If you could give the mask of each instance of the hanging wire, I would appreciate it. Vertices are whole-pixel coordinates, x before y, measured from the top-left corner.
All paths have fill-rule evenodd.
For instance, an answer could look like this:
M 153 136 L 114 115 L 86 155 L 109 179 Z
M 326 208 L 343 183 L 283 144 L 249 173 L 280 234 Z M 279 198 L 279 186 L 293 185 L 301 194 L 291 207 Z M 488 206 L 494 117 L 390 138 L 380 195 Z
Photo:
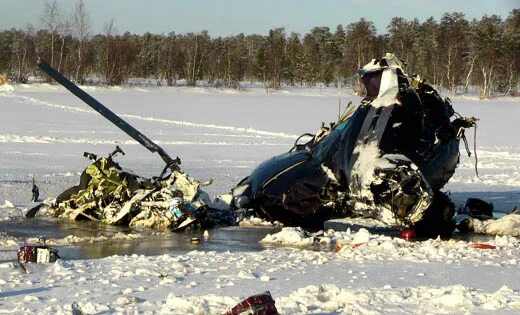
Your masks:
M 475 167 L 476 177 L 480 179 L 478 171 L 478 166 L 477 147 L 477 124 L 475 120 L 474 131 L 474 149 Z
M 467 139 L 465 135 L 464 129 L 461 129 L 460 133 L 460 137 L 461 137 L 464 143 L 465 147 L 468 157 L 471 157 L 471 152 L 469 148 L 469 145 Z

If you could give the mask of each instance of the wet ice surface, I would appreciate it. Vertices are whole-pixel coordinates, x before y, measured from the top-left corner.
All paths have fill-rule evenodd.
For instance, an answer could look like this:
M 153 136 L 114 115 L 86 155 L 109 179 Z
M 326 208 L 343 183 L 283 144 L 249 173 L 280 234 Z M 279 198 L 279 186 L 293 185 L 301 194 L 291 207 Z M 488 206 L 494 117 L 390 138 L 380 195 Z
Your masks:
M 405 242 L 390 235 L 337 232 L 320 238 L 321 246 L 293 231 L 285 239 L 308 244 L 298 247 L 285 243 L 274 245 L 256 242 L 269 234 L 275 239 L 277 230 L 234 228 L 210 232 L 210 240 L 194 246 L 188 240 L 194 236 L 68 223 L 51 224 L 44 221 L 0 221 L 0 302 L 2 311 L 20 314 L 71 314 L 72 304 L 86 314 L 121 313 L 219 314 L 245 297 L 270 289 L 281 314 L 300 314 L 473 313 L 516 314 L 520 310 L 519 247 L 518 238 L 496 237 Z M 322 121 L 329 122 L 337 119 L 338 100 L 358 102 L 347 90 L 325 89 L 288 89 L 271 94 L 254 89 L 238 92 L 224 89 L 144 88 L 88 88 L 88 92 L 162 146 L 172 155 L 181 157 L 183 170 L 199 180 L 215 178 L 216 182 L 206 190 L 212 195 L 226 192 L 263 160 L 288 150 L 299 133 L 316 131 Z M 147 151 L 57 85 L 18 86 L 13 93 L 0 93 L 0 205 L 7 199 L 17 205 L 27 204 L 30 198 L 31 176 L 35 176 L 42 197 L 53 196 L 78 182 L 78 173 L 89 163 L 82 155 L 84 151 L 104 155 L 119 144 L 127 154 L 118 158 L 122 166 L 145 176 L 158 175 L 164 164 L 158 156 Z M 506 99 L 482 101 L 452 97 L 455 109 L 463 115 L 480 117 L 477 140 L 480 180 L 475 176 L 473 157 L 467 158 L 461 145 L 461 164 L 447 187 L 455 201 L 462 203 L 469 197 L 479 197 L 493 202 L 497 210 L 508 211 L 520 202 L 520 139 L 520 125 L 508 123 L 520 114 L 520 100 Z M 63 256 L 94 259 L 65 260 L 49 265 L 31 265 L 26 275 L 11 261 L 15 251 L 25 240 L 41 236 L 54 237 Z M 493 245 L 494 249 L 474 248 L 475 242 Z M 369 240 L 360 246 L 350 246 L 354 241 Z M 336 242 L 341 245 L 338 252 L 333 251 Z M 467 134 L 472 149 L 472 131 Z
M 105 225 L 92 222 L 85 222 L 59 221 L 35 218 L 27 220 L 17 220 L 0 222 L 0 231 L 17 245 L 37 243 L 37 238 L 42 237 L 46 238 L 48 244 L 58 249 L 61 257 L 68 260 L 101 258 L 113 255 L 159 255 L 168 253 L 173 254 L 185 253 L 193 250 L 223 252 L 228 251 L 238 252 L 247 251 L 259 251 L 265 248 L 259 242 L 266 234 L 276 232 L 280 228 L 268 227 L 231 227 L 208 230 L 210 237 L 204 240 L 203 231 L 176 233 L 166 230 L 133 229 L 125 227 Z M 17 248 L 13 248 L 9 253 L 0 254 L 0 260 L 16 260 L 13 251 Z M 200 244 L 192 244 L 191 238 L 196 238 L 200 239 Z

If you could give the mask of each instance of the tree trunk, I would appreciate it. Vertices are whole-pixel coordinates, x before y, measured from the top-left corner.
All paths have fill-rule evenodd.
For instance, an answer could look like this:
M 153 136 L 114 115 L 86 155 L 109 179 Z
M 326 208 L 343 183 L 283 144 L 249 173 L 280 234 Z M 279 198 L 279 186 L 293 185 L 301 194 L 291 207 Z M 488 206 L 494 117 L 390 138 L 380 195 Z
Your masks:
M 82 41 L 80 41 L 78 49 L 78 60 L 76 70 L 76 82 L 80 84 L 82 84 L 82 80 L 80 77 L 81 68 L 82 64 Z
M 192 86 L 196 86 L 196 81 L 195 74 L 197 61 L 198 49 L 198 40 L 199 39 L 195 38 L 195 51 L 193 55 L 193 63 L 192 61 L 193 66 L 191 68 L 191 74 L 189 80 L 189 85 Z
M 54 68 L 54 45 L 55 35 L 54 31 L 52 32 L 51 33 L 51 64 Z
M 167 86 L 172 86 L 173 84 L 173 80 L 172 61 L 172 43 L 170 39 L 168 50 L 167 67 L 166 74 Z
M 509 76 L 508 77 L 508 89 L 505 94 L 506 95 L 511 94 L 512 90 L 513 92 L 514 84 L 514 78 L 513 63 L 510 63 L 508 68 L 508 72 Z
M 490 69 L 486 69 L 486 67 L 482 65 L 481 70 L 483 77 L 483 85 L 481 89 L 480 95 L 481 99 L 488 99 L 490 96 L 490 91 L 492 82 L 493 66 L 490 67 Z
M 63 35 L 60 51 L 60 55 L 58 67 L 57 69 L 59 73 L 61 71 L 61 67 L 63 58 L 64 50 L 65 41 L 65 37 Z
M 446 86 L 451 92 L 453 88 L 453 87 L 451 83 L 451 74 L 452 60 L 451 56 L 452 52 L 452 47 L 451 47 L 448 50 L 447 66 L 446 64 L 447 71 L 446 75 L 447 81 L 447 86 Z
M 470 78 L 474 68 L 474 65 L 476 57 L 473 57 L 471 61 L 470 69 L 469 70 L 466 79 L 466 81 L 464 89 L 464 94 L 466 94 L 468 90 L 469 82 Z
M 16 81 L 19 82 L 21 75 L 21 70 L 22 64 L 19 52 L 17 50 L 16 55 L 18 63 L 18 74 L 16 78 Z

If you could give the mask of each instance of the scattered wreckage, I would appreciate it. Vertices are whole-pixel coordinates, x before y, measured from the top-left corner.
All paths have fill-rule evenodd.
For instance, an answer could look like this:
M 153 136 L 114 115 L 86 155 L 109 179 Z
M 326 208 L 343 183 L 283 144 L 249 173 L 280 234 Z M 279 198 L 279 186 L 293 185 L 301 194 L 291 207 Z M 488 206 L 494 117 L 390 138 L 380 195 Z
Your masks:
M 137 227 L 184 229 L 188 227 L 211 227 L 216 224 L 225 225 L 234 224 L 235 221 L 231 211 L 221 211 L 209 207 L 210 201 L 208 194 L 200 188 L 210 184 L 212 180 L 205 182 L 200 182 L 189 176 L 180 169 L 180 158 L 173 159 L 159 146 L 77 86 L 40 58 L 38 67 L 150 151 L 157 152 L 166 164 L 160 176 L 152 178 L 144 178 L 123 169 L 114 159 L 119 154 L 125 154 L 120 147 L 106 157 L 99 158 L 94 154 L 86 152 L 83 155 L 93 161 L 81 174 L 79 184 L 61 193 L 49 207 L 48 212 L 53 216 L 75 220 L 90 220 L 110 224 L 127 225 Z M 34 216 L 39 207 L 35 207 L 33 211 L 28 212 L 28 216 Z
M 205 228 L 217 225 L 236 224 L 236 213 L 248 208 L 259 217 L 293 226 L 321 229 L 325 220 L 350 216 L 375 218 L 393 227 L 413 228 L 418 237 L 450 236 L 455 227 L 453 203 L 440 190 L 452 176 L 459 161 L 459 144 L 461 139 L 466 142 L 464 130 L 474 126 L 477 119 L 462 117 L 455 112 L 448 98 L 442 99 L 436 90 L 417 76 L 407 76 L 403 63 L 391 53 L 379 59 L 374 59 L 358 71 L 366 89 L 366 96 L 358 106 L 349 105 L 338 121 L 328 126 L 322 125 L 315 135 L 303 134 L 290 151 L 265 161 L 235 187 L 229 195 L 219 196 L 214 204 L 200 188 L 208 184 L 197 181 L 180 170 L 180 158 L 173 159 L 160 147 L 71 82 L 41 59 L 38 67 L 152 152 L 158 152 L 167 165 L 159 177 L 148 179 L 123 170 L 112 158 L 123 151 L 119 148 L 104 159 L 85 152 L 93 162 L 82 173 L 79 184 L 62 193 L 51 208 L 52 215 L 74 219 L 87 219 L 110 224 L 126 224 L 133 226 L 183 228 L 194 225 Z M 305 137 L 310 138 L 305 142 L 300 142 Z
M 17 250 L 17 260 L 19 265 L 24 272 L 28 273 L 26 266 L 27 264 L 32 263 L 44 264 L 51 263 L 57 261 L 60 257 L 57 249 L 47 246 L 45 238 L 40 238 L 37 244 L 26 244 L 21 247 Z
M 105 157 L 98 158 L 93 153 L 84 153 L 93 160 L 81 174 L 79 184 L 70 188 L 58 196 L 54 205 L 49 212 L 56 217 L 65 217 L 73 220 L 87 219 L 108 224 L 127 225 L 135 227 L 160 228 L 172 227 L 180 229 L 193 222 L 193 218 L 185 217 L 186 213 L 195 213 L 204 211 L 210 202 L 209 196 L 199 188 L 208 184 L 199 182 L 179 170 L 173 170 L 168 176 L 152 179 L 144 178 L 122 169 L 118 163 L 113 160 L 117 153 L 124 153 L 118 146 L 115 151 Z

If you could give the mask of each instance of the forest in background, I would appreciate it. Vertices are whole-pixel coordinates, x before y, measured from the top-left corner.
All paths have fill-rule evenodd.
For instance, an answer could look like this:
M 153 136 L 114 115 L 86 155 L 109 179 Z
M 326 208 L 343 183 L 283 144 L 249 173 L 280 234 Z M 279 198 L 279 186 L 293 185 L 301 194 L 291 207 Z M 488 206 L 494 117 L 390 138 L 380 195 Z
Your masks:
M 384 34 L 378 33 L 373 22 L 363 18 L 346 26 L 338 25 L 334 31 L 327 27 L 314 27 L 307 34 L 287 33 L 284 28 L 270 29 L 267 35 L 239 35 L 223 37 L 211 37 L 208 31 L 182 34 L 135 34 L 117 31 L 113 20 L 106 23 L 102 34 L 90 34 L 91 24 L 88 11 L 83 0 L 76 2 L 71 16 L 66 16 L 54 0 L 46 1 L 38 27 L 28 26 L 23 29 L 0 30 L 0 71 L 12 81 L 22 83 L 27 82 L 29 77 L 40 74 L 36 66 L 38 55 L 79 84 L 95 84 L 118 85 L 128 83 L 129 78 L 148 78 L 169 86 L 175 86 L 181 79 L 187 86 L 196 86 L 197 82 L 204 81 L 209 85 L 240 88 L 242 82 L 262 82 L 266 88 L 276 89 L 283 85 L 298 85 L 313 86 L 319 84 L 341 86 L 356 84 L 356 70 L 372 59 L 382 56 L 386 52 L 393 52 L 406 63 L 408 74 L 419 74 L 431 84 L 448 89 L 451 93 L 467 93 L 471 87 L 478 87 L 481 99 L 496 95 L 519 95 L 520 67 L 520 9 L 515 9 L 504 19 L 493 14 L 469 21 L 462 12 L 445 13 L 438 22 L 433 16 L 421 23 L 418 19 L 409 20 L 399 17 L 392 18 Z

